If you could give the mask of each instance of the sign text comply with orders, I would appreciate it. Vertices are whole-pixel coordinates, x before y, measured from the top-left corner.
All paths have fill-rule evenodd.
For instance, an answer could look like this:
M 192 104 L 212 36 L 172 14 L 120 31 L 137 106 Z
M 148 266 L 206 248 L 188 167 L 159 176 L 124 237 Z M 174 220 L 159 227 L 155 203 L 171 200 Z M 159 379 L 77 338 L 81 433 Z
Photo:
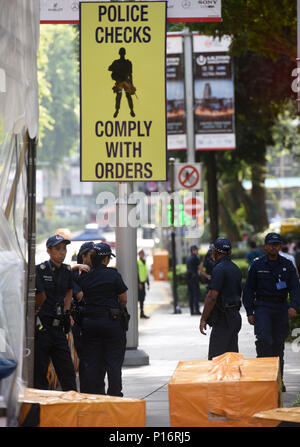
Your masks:
M 81 118 L 81 181 L 166 181 L 167 162 L 165 69 L 166 51 L 166 1 L 153 2 L 80 2 L 80 42 Z

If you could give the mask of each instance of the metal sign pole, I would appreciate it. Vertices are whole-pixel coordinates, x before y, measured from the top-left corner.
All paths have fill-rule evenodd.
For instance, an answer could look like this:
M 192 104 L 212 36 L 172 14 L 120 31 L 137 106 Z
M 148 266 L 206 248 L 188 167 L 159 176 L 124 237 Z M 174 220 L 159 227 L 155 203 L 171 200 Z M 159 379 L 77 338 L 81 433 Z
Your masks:
M 174 187 L 174 179 L 175 161 L 174 157 L 169 159 L 170 175 L 171 194 L 172 196 L 170 201 L 171 213 L 171 243 L 172 265 L 172 276 L 173 292 L 174 314 L 181 313 L 181 312 L 178 306 L 177 287 L 176 264 L 176 238 L 174 222 L 175 220 L 174 197 L 173 199 Z
M 187 141 L 187 159 L 190 163 L 195 161 L 195 146 L 194 123 L 194 99 L 193 78 L 193 61 L 192 56 L 193 52 L 192 39 L 192 34 L 188 28 L 184 28 L 182 33 L 184 41 L 184 65 L 185 87 L 186 114 Z
M 129 215 L 134 209 L 136 205 L 130 201 L 130 195 L 133 190 L 133 184 L 124 182 L 119 184 L 119 197 L 116 209 L 117 215 L 116 238 L 116 262 L 117 268 L 128 288 L 127 294 L 128 300 L 127 307 L 128 311 L 131 316 L 129 323 L 129 328 L 127 334 L 127 341 L 125 359 L 123 365 L 129 366 L 149 365 L 149 356 L 143 351 L 137 349 L 138 345 L 138 301 L 137 297 L 138 291 L 137 252 L 137 232 L 135 227 L 130 226 L 128 219 Z

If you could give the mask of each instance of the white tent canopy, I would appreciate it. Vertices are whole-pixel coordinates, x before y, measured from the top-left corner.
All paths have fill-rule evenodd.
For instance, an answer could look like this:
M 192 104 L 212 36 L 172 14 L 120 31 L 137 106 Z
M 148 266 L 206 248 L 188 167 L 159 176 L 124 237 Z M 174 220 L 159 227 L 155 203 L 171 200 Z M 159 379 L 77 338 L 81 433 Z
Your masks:
M 31 138 L 35 138 L 38 133 L 38 93 L 37 70 L 37 53 L 39 41 L 40 13 L 40 4 L 39 0 L 1 0 L 0 15 L 0 117 L 3 117 L 5 131 L 9 132 L 20 133 L 23 127 L 27 129 Z
M 0 7 L 0 265 L 0 359 L 13 361 L 17 366 L 13 374 L 0 380 L 0 395 L 6 404 L 8 426 L 16 425 L 18 397 L 24 385 L 23 366 L 25 347 L 25 330 L 28 277 L 28 259 L 29 211 L 28 182 L 29 178 L 27 174 L 30 163 L 27 135 L 33 140 L 38 136 L 38 109 L 37 54 L 39 41 L 40 11 L 40 0 L 0 0 Z

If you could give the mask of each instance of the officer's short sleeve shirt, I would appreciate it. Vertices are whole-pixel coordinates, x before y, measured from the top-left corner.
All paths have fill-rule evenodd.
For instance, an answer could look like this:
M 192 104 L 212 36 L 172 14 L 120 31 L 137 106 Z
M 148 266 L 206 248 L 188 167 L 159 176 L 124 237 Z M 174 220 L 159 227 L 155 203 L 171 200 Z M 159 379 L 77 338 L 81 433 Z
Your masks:
M 188 272 L 193 274 L 197 274 L 198 270 L 198 266 L 199 266 L 201 261 L 200 260 L 199 256 L 193 254 L 189 256 L 188 257 L 186 263 Z
M 55 309 L 56 305 L 63 306 L 65 297 L 68 290 L 73 289 L 73 282 L 71 269 L 67 264 L 62 264 L 60 268 L 57 268 L 51 261 L 47 261 L 36 266 L 36 294 L 44 292 L 46 296 L 46 299 L 41 307 L 40 314 L 44 314 L 54 316 L 56 315 Z
M 223 299 L 225 304 L 231 304 L 239 301 L 241 296 L 241 287 L 242 275 L 240 270 L 227 256 L 222 258 L 214 267 L 212 271 L 212 276 L 210 286 L 210 288 L 219 292 L 219 296 Z
M 243 292 L 243 303 L 249 316 L 253 313 L 255 300 L 259 301 L 259 297 L 266 298 L 275 298 L 283 300 L 286 300 L 289 293 L 291 307 L 297 308 L 300 303 L 300 293 L 299 278 L 297 277 L 296 270 L 291 261 L 281 256 L 280 255 L 276 261 L 270 261 L 266 255 L 254 261 L 249 270 Z M 276 285 L 281 283 L 280 288 Z
M 118 296 L 127 291 L 127 287 L 118 271 L 114 268 L 109 268 L 102 264 L 101 264 L 87 273 L 83 272 L 78 279 L 78 283 L 83 292 L 86 305 L 86 311 L 94 311 L 102 307 L 107 307 L 111 308 L 119 306 Z

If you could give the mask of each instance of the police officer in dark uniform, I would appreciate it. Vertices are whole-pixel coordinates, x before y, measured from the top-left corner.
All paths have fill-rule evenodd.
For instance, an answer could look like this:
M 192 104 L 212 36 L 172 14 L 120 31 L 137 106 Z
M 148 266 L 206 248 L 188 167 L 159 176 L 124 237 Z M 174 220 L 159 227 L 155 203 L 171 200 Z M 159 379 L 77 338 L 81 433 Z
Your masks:
M 46 243 L 47 251 L 50 257 L 48 261 L 42 263 L 36 266 L 36 326 L 35 349 L 34 382 L 34 387 L 40 389 L 48 389 L 47 373 L 50 361 L 51 359 L 60 383 L 62 391 L 76 390 L 76 377 L 66 335 L 70 329 L 70 309 L 72 297 L 73 285 L 71 267 L 63 263 L 67 252 L 66 245 L 71 242 L 60 235 L 56 235 L 49 238 Z
M 200 322 L 200 332 L 205 335 L 206 325 L 209 324 L 212 328 L 210 336 L 208 359 L 210 360 L 215 357 L 223 354 L 227 352 L 238 352 L 238 334 L 241 328 L 241 316 L 239 310 L 241 306 L 242 276 L 240 269 L 230 260 L 231 250 L 231 244 L 228 239 L 218 238 L 213 245 L 213 257 L 216 263 L 212 271 L 212 275 L 208 293 L 206 299 Z
M 200 296 L 200 287 L 199 283 L 200 279 L 199 271 L 200 267 L 200 259 L 198 255 L 198 248 L 195 244 L 190 248 L 191 254 L 186 258 L 187 278 L 188 291 L 189 303 L 190 311 L 191 315 L 199 315 L 201 314 L 199 306 Z
M 214 260 L 212 255 L 213 251 L 213 245 L 210 245 L 210 246 L 205 256 L 203 263 L 201 263 L 200 269 L 201 275 L 205 278 L 206 284 L 206 293 L 208 293 L 210 287 L 211 275 L 215 264 L 215 260 Z
M 73 284 L 73 294 L 71 310 L 71 314 L 74 322 L 72 326 L 72 331 L 75 348 L 78 356 L 80 359 L 82 348 L 80 321 L 84 306 L 84 300 L 83 293 L 81 289 L 78 284 L 77 280 L 82 271 L 89 272 L 92 267 L 91 260 L 91 254 L 94 253 L 94 249 L 95 245 L 94 242 L 86 242 L 81 245 L 77 257 L 77 264 L 72 266 Z
M 268 233 L 265 238 L 264 250 L 267 254 L 254 260 L 248 271 L 246 282 L 243 291 L 243 303 L 247 313 L 249 323 L 254 326 L 254 332 L 256 336 L 256 347 L 257 357 L 280 357 L 280 363 L 281 377 L 283 377 L 284 357 L 284 346 L 285 340 L 289 333 L 289 318 L 295 317 L 297 308 L 300 303 L 300 291 L 299 280 L 297 276 L 295 268 L 291 261 L 279 255 L 282 244 L 281 236 L 276 233 Z M 282 391 L 285 391 L 285 387 L 282 382 Z M 287 299 L 289 293 L 290 303 L 288 304 Z
M 108 264 L 112 255 L 110 246 L 104 242 L 95 246 L 96 254 L 91 256 L 92 268 L 89 273 L 83 271 L 79 276 L 77 281 L 83 292 L 85 303 L 83 318 L 81 326 L 82 336 L 82 353 L 80 361 L 84 363 L 82 370 L 84 376 L 80 384 L 80 391 L 85 393 L 104 394 L 103 385 L 103 367 L 107 371 L 108 385 L 107 395 L 122 396 L 122 375 L 121 371 L 126 347 L 126 331 L 121 319 L 127 302 L 127 287 L 124 283 L 121 276 L 115 268 L 109 268 Z
M 95 248 L 96 244 L 93 242 L 84 242 L 80 248 L 77 257 L 77 264 L 72 267 L 74 287 L 73 288 L 73 295 L 71 312 L 74 322 L 72 329 L 74 344 L 79 360 L 79 380 L 82 385 L 84 382 L 84 374 L 83 370 L 84 366 L 84 362 L 80 361 L 82 354 L 82 332 L 81 327 L 83 315 L 85 307 L 85 302 L 82 289 L 78 286 L 78 278 L 82 271 L 88 272 L 93 268 L 91 256 L 96 254 Z M 101 380 L 101 394 L 105 394 L 105 378 L 106 372 L 103 365 L 102 372 L 99 368 L 99 385 Z

